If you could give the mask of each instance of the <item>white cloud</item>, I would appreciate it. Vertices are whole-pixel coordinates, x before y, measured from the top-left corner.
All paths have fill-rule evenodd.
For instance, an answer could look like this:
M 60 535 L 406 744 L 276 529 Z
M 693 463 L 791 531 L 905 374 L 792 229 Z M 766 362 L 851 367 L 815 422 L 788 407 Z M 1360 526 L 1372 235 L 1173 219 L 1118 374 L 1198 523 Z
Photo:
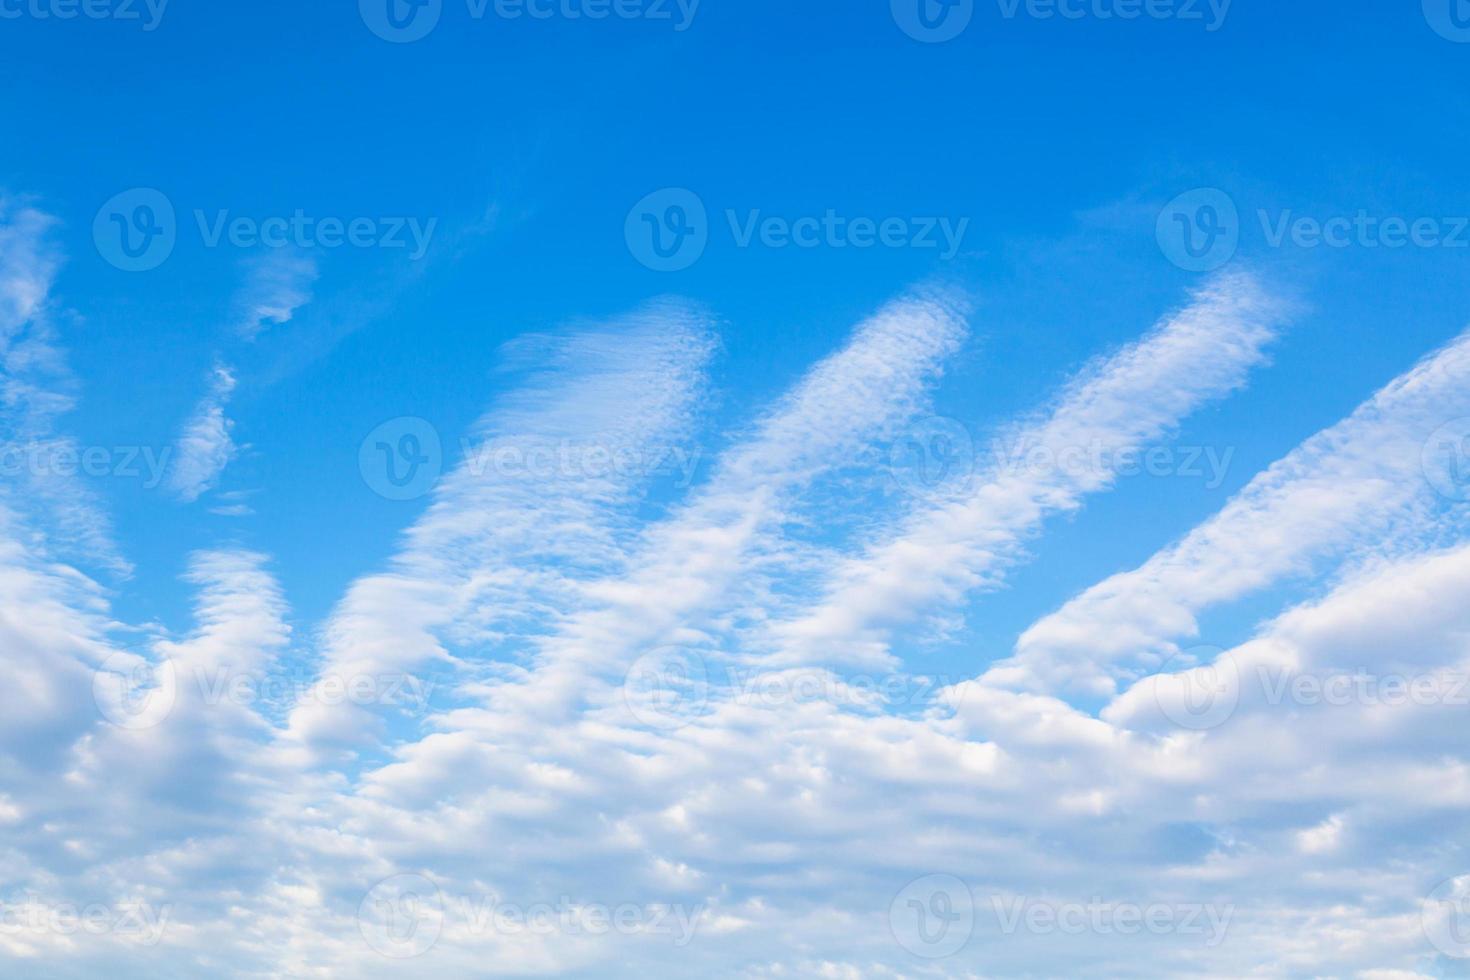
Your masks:
M 176 442 L 174 458 L 168 477 L 169 488 L 184 502 L 192 502 L 213 487 L 237 450 L 230 433 L 233 424 L 226 414 L 226 408 L 236 384 L 232 371 L 224 365 L 215 365 L 209 379 L 209 391 L 200 401 Z

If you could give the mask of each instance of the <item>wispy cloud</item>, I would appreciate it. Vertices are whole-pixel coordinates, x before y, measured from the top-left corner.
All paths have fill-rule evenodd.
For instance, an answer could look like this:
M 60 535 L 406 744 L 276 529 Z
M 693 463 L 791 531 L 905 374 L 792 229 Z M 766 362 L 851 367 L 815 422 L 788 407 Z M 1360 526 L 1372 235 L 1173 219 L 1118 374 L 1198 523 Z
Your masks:
M 279 248 L 245 261 L 246 279 L 236 298 L 237 318 L 235 330 L 247 340 L 252 340 L 269 325 L 280 325 L 289 322 L 296 311 L 312 299 L 312 286 L 319 274 L 315 258 Z
M 974 491 L 916 510 L 859 556 L 839 564 L 820 602 L 796 619 L 773 626 L 777 659 L 786 662 L 826 662 L 879 665 L 890 658 L 888 637 L 893 626 L 918 619 L 924 610 L 955 604 L 968 591 L 991 585 L 1047 516 L 1077 509 L 1086 495 L 1111 487 L 1117 475 L 1105 466 L 1063 467 L 1079 447 L 1100 448 L 1107 456 L 1160 439 L 1190 411 L 1241 386 L 1250 368 L 1262 362 L 1285 310 L 1247 275 L 1223 277 L 1199 293 L 1186 309 L 1164 320 L 1147 337 L 1090 367 L 1035 419 L 1018 424 L 1003 441 L 1018 447 L 1019 456 L 1032 459 L 1040 449 L 1052 464 L 1017 471 L 994 459 L 979 475 Z
M 216 364 L 209 377 L 209 391 L 200 402 L 178 438 L 168 480 L 169 488 L 183 501 L 191 503 L 212 487 L 235 454 L 236 448 L 230 434 L 232 423 L 226 414 L 226 408 L 236 383 L 230 368 Z
M 1436 509 L 1436 494 L 1423 472 L 1423 452 L 1430 435 L 1445 422 L 1470 415 L 1470 336 L 1468 332 L 1383 388 L 1346 419 L 1315 436 L 1255 478 L 1217 514 L 1135 570 L 1109 577 L 1029 628 L 1018 640 L 1015 657 L 993 669 L 992 680 L 1034 686 L 1075 686 L 1106 694 L 1114 689 L 1109 667 L 1126 657 L 1136 664 L 1157 663 L 1175 650 L 1172 640 L 1196 636 L 1200 610 L 1259 591 L 1288 575 L 1306 572 L 1323 556 L 1362 544 L 1382 554 L 1389 529 L 1423 527 L 1415 512 Z

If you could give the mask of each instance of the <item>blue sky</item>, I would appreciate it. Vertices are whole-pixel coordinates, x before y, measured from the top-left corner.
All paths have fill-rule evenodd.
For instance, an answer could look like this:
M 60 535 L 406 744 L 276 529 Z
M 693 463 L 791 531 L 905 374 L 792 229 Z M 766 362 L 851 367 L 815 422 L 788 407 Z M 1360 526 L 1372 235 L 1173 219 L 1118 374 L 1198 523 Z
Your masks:
M 1463 0 L 1401 4 L 1176 0 L 906 0 L 798 5 L 714 0 L 378 0 L 333 4 L 0 0 L 0 156 L 1 606 L 14 663 L 0 748 L 1 908 L 145 905 L 173 922 L 151 943 L 114 928 L 83 942 L 53 926 L 0 933 L 0 954 L 29 976 L 188 976 L 592 975 L 869 976 L 1462 976 L 1465 947 L 1439 927 L 1440 898 L 1470 893 L 1462 820 L 1466 757 L 1444 733 L 1464 715 L 1452 682 L 1464 665 L 1470 301 L 1465 99 L 1470 17 Z M 520 907 L 565 896 L 597 906 L 689 911 L 690 942 L 637 930 L 521 932 L 474 921 L 486 895 Z M 1139 936 L 1006 927 L 1003 908 L 1101 903 L 1221 915 L 1221 942 L 1180 927 Z M 1280 676 L 1432 679 L 1437 697 L 1405 709 L 1357 688 L 1345 706 L 1252 681 Z M 943 918 L 966 894 L 975 907 L 957 949 L 905 933 L 905 909 Z M 435 941 L 402 940 L 403 883 L 433 890 Z M 1196 684 L 1229 692 L 1229 717 L 1196 718 Z M 841 684 L 900 692 L 875 706 Z M 325 684 L 371 682 L 345 705 Z

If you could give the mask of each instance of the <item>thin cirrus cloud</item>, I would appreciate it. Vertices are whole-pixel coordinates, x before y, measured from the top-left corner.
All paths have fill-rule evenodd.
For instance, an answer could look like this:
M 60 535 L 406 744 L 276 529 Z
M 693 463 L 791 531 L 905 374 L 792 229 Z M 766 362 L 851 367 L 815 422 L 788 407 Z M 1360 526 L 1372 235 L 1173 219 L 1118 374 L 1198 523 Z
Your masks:
M 1436 413 L 1457 411 L 1463 340 L 1451 344 L 1270 471 L 1196 531 L 1144 592 L 1178 600 L 1189 614 L 1303 571 L 1323 584 L 1320 596 L 1287 607 L 1195 672 L 1232 679 L 1232 714 L 1212 727 L 1180 727 L 1182 674 L 1134 662 L 1098 707 L 1070 702 L 1068 684 L 1005 685 L 989 674 L 940 687 L 903 660 L 896 629 L 929 622 L 977 588 L 998 589 L 1021 549 L 1045 549 L 1045 520 L 1114 487 L 1107 471 L 990 467 L 964 493 L 909 501 L 873 492 L 852 473 L 923 417 L 968 334 L 969 309 L 953 294 L 920 289 L 882 308 L 697 467 L 678 473 L 605 465 L 697 448 L 719 329 L 708 311 L 675 299 L 510 345 L 515 364 L 451 470 L 383 566 L 352 581 L 320 629 L 293 629 L 287 590 L 259 550 L 224 545 L 189 555 L 194 621 L 180 630 L 118 622 L 109 592 L 53 554 L 54 516 L 10 495 L 0 510 L 0 604 L 27 614 L 0 618 L 10 682 L 0 693 L 0 813 L 11 892 L 43 908 L 141 906 L 136 931 L 84 936 L 11 915 L 0 929 L 0 970 L 15 975 L 473 977 L 491 973 L 797 976 L 1427 976 L 1438 972 L 1419 925 L 1423 896 L 1461 870 L 1470 775 L 1451 692 L 1470 669 L 1470 544 L 1418 484 L 1398 491 Z M 1163 440 L 1189 411 L 1243 388 L 1287 313 L 1260 285 L 1238 274 L 1212 283 L 1138 341 L 1099 360 L 1009 433 L 1052 452 L 1080 443 L 1124 448 Z M 911 883 L 939 873 L 964 881 L 974 902 L 974 930 L 952 956 L 919 960 L 897 940 L 892 919 Z M 623 680 L 630 666 L 663 647 L 709 668 L 707 695 L 669 727 L 643 715 Z M 1127 935 L 1004 927 L 1035 904 L 1199 910 L 1199 928 Z M 1428 678 L 1442 702 L 1305 702 L 1293 681 L 1380 673 Z M 433 928 L 402 960 L 403 921 L 380 922 L 382 882 L 419 882 Z M 203 410 L 196 487 L 217 478 L 232 372 L 220 367 Z M 1096 641 L 1075 660 L 1105 668 L 1129 603 L 1069 607 Z M 634 908 L 643 928 L 590 930 L 555 919 L 560 908 Z M 807 533 L 811 511 L 847 503 L 865 533 L 836 542 Z M 329 680 L 393 680 L 397 699 L 347 706 Z M 1348 509 L 1314 524 L 1298 508 L 1331 483 Z M 100 667 L 173 677 L 138 699 Z M 52 302 L 33 277 L 15 289 L 30 325 Z M 1358 561 L 1353 540 L 1391 528 L 1393 555 Z M 549 933 L 494 914 L 544 906 L 554 912 Z M 169 703 L 146 725 L 116 724 L 166 691 Z M 1232 571 L 1258 553 L 1264 580 L 1239 585 Z M 1151 637 L 1169 643 L 1184 632 L 1139 614 Z M 38 265 L 0 257 L 0 283 Z M 1220 582 L 1209 593 L 1174 585 L 1171 574 Z M 857 669 L 913 695 L 858 684 Z M 1282 521 L 1317 535 L 1281 541 Z M 548 474 L 524 466 L 535 455 L 556 462 Z M 899 559 L 927 548 L 931 569 Z
M 214 486 L 238 449 L 231 436 L 232 422 L 225 411 L 236 384 L 235 376 L 227 366 L 217 365 L 211 370 L 208 392 L 200 401 L 177 439 L 174 458 L 168 477 L 168 485 L 181 501 L 192 502 Z
M 1111 692 L 1115 682 L 1106 669 L 1120 661 L 1152 656 L 1155 663 L 1175 650 L 1173 641 L 1195 637 L 1199 611 L 1264 589 L 1287 575 L 1306 573 L 1322 555 L 1365 546 L 1382 553 L 1392 540 L 1436 523 L 1415 516 L 1443 504 L 1423 472 L 1423 449 L 1433 433 L 1447 422 L 1470 415 L 1470 333 L 1465 333 L 1390 383 L 1344 420 L 1313 437 L 1251 481 L 1219 513 L 1137 568 L 1100 582 L 1024 631 L 1017 644 L 1015 656 L 992 669 L 991 681 L 1048 689 L 1059 686 Z

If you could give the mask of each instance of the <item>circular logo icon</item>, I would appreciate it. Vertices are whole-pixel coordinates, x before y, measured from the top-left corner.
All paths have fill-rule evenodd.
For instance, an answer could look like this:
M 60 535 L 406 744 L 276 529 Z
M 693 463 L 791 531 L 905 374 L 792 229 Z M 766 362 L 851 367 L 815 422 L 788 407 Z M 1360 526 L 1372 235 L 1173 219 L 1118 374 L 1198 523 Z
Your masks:
M 706 210 L 702 201 L 694 192 L 681 188 L 666 188 L 644 196 L 628 213 L 625 223 L 625 238 L 628 249 L 635 259 L 648 268 L 660 272 L 680 271 L 693 265 L 703 255 L 709 239 L 709 228 Z
M 1448 499 L 1462 502 L 1470 499 L 1470 418 L 1460 418 L 1445 424 L 1435 431 L 1424 444 L 1421 459 L 1422 468 L 1427 480 L 1439 494 Z
M 1240 693 L 1240 675 L 1234 656 L 1217 646 L 1197 646 L 1177 653 L 1166 662 L 1152 681 L 1153 696 L 1164 716 L 1180 727 L 1197 731 L 1212 729 L 1224 723 L 1232 716 L 1238 705 Z
M 1232 198 L 1223 191 L 1213 188 L 1200 188 L 1182 194 L 1170 201 L 1157 217 L 1156 236 L 1160 249 L 1168 260 L 1180 268 L 1192 272 L 1209 272 L 1224 266 L 1235 254 L 1239 246 L 1240 228 L 1238 210 Z
M 1421 924 L 1426 937 L 1441 952 L 1447 956 L 1458 959 L 1470 958 L 1470 873 L 1446 879 L 1429 892 L 1421 906 Z
M 385 422 L 370 432 L 360 445 L 359 466 L 364 481 L 375 493 L 387 499 L 400 501 L 418 498 L 429 492 L 437 482 L 442 468 L 442 453 L 439 435 L 431 423 L 419 417 L 399 417 Z
M 120 651 L 108 657 L 94 674 L 93 685 L 94 699 L 103 717 L 114 725 L 131 730 L 149 729 L 163 722 L 171 712 L 177 697 L 177 674 L 174 664 L 168 659 L 153 663 L 136 654 Z
M 910 493 L 921 496 L 949 496 L 961 493 L 969 488 L 975 468 L 975 451 L 973 439 L 964 424 L 952 418 L 930 417 L 913 424 L 891 444 L 888 456 L 888 469 L 897 484 Z
M 1442 37 L 1456 43 L 1470 43 L 1470 0 L 1422 0 L 1422 6 L 1425 19 L 1433 30 Z
M 916 40 L 927 43 L 938 43 L 951 40 L 959 35 L 968 27 L 974 12 L 974 0 L 891 0 L 891 10 L 894 20 L 905 33 Z
M 624 700 L 634 718 L 647 727 L 664 731 L 677 730 L 695 721 L 706 712 L 710 696 L 710 682 L 707 664 L 699 653 L 679 647 L 664 647 L 643 655 L 634 663 L 625 676 L 623 686 Z
M 133 188 L 113 196 L 98 210 L 93 223 L 94 244 L 103 259 L 118 269 L 128 272 L 150 271 L 160 265 L 172 254 L 177 238 L 177 228 L 174 209 L 169 199 L 160 191 L 150 188 Z
M 417 41 L 428 35 L 438 24 L 442 11 L 442 0 L 359 0 L 359 10 L 361 18 L 370 31 L 381 39 L 394 43 L 407 43 Z
M 969 887 L 960 879 L 950 874 L 931 874 L 912 881 L 895 896 L 890 905 L 889 914 L 891 932 L 898 944 L 914 955 L 930 959 L 947 957 L 961 951 L 972 935 L 975 917 L 973 897 Z
M 398 874 L 377 883 L 363 898 L 357 913 L 359 929 L 369 946 L 384 956 L 396 959 L 414 958 L 425 953 L 437 942 L 443 927 L 444 915 L 444 900 L 439 888 L 425 876 L 418 874 Z

